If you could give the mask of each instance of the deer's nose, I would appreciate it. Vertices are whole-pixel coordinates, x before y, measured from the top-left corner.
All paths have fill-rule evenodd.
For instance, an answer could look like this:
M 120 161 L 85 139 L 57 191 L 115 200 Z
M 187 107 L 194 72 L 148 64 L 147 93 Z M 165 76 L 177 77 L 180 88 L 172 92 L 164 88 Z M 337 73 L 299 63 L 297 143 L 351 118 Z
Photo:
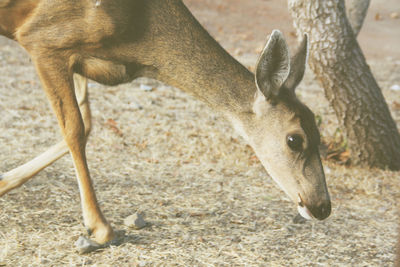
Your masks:
M 298 208 L 299 212 L 304 218 L 309 219 L 315 218 L 319 220 L 323 220 L 330 216 L 331 210 L 331 202 L 329 198 L 325 200 L 320 201 L 315 204 L 307 203 L 305 203 L 302 199 L 300 195 L 298 195 Z
M 313 216 L 315 218 L 319 220 L 323 220 L 330 216 L 331 210 L 331 204 L 330 200 L 327 200 L 320 203 L 321 204 L 313 205 L 308 205 L 307 207 L 310 212 Z

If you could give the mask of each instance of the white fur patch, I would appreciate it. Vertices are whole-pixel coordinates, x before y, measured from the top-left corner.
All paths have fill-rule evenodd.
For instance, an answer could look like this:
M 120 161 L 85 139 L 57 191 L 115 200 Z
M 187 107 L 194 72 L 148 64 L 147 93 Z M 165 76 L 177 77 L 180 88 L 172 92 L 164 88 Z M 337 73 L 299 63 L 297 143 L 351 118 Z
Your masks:
M 298 199 L 298 206 L 297 208 L 300 215 L 304 218 L 308 220 L 310 220 L 314 218 L 310 211 L 308 209 L 304 204 L 299 194 Z
M 313 216 L 312 216 L 310 211 L 306 208 L 308 207 L 302 206 L 304 207 L 298 206 L 297 208 L 300 215 L 304 218 L 308 220 L 314 219 L 313 218 Z
M 237 133 L 241 136 L 248 142 L 248 136 L 246 132 L 244 130 L 243 123 L 238 119 L 232 116 L 228 118 L 231 122 L 233 127 Z
M 266 99 L 262 92 L 259 90 L 257 90 L 255 94 L 254 99 L 253 108 L 252 108 L 254 113 L 258 116 L 262 114 L 263 114 L 263 108 L 265 107 Z

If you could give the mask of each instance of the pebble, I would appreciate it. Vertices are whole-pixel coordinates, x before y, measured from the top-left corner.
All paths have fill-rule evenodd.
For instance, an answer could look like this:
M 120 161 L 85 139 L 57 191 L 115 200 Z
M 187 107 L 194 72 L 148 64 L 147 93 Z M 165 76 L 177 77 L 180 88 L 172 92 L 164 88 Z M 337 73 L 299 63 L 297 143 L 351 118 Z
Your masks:
M 239 243 L 243 240 L 238 236 L 233 236 L 231 239 L 232 242 L 237 243 Z
M 143 106 L 136 102 L 133 102 L 129 103 L 129 108 L 135 110 L 142 110 L 143 108 Z
M 100 245 L 94 241 L 91 240 L 81 235 L 75 243 L 75 246 L 79 254 L 85 254 L 91 252 L 100 248 Z
M 135 228 L 136 229 L 140 229 L 144 228 L 147 224 L 143 217 L 140 213 L 136 213 L 134 214 L 129 216 L 124 219 L 124 224 L 129 227 Z
M 390 14 L 390 17 L 393 19 L 398 19 L 400 17 L 399 14 L 400 13 L 394 12 Z
M 400 85 L 396 84 L 393 85 L 389 88 L 394 91 L 400 91 Z
M 327 166 L 324 166 L 325 175 L 326 174 L 331 174 L 332 173 L 331 169 Z
M 242 49 L 238 48 L 236 50 L 235 48 L 234 55 L 239 56 L 241 56 L 243 53 Z
M 153 89 L 153 87 L 145 84 L 140 84 L 140 89 L 144 91 L 152 91 Z

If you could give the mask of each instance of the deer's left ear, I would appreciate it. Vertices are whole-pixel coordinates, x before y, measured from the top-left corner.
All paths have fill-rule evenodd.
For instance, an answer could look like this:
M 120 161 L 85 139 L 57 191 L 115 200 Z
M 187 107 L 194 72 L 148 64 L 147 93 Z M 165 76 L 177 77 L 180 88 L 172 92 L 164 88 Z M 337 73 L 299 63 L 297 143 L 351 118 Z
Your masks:
M 257 62 L 255 76 L 257 88 L 264 96 L 267 101 L 273 101 L 278 95 L 281 87 L 289 75 L 290 67 L 290 60 L 288 47 L 282 33 L 278 30 L 274 30 L 271 35 L 264 49 Z
M 295 89 L 302 79 L 304 75 L 307 61 L 308 57 L 308 36 L 309 35 L 305 34 L 302 41 L 293 57 L 291 58 L 290 63 L 290 71 L 288 76 L 284 84 L 285 87 L 294 91 Z

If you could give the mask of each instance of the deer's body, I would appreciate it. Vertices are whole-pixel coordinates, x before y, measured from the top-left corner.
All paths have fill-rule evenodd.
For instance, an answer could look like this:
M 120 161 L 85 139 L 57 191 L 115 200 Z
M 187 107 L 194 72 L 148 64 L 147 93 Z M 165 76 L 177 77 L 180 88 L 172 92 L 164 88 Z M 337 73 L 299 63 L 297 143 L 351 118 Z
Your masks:
M 221 48 L 197 22 L 179 1 L 114 0 L 58 1 L 32 1 L 37 3 L 20 27 L 8 29 L 5 35 L 9 36 L 15 31 L 15 39 L 32 54 L 44 57 L 58 53 L 64 65 L 68 63 L 69 71 L 73 71 L 104 84 L 113 85 L 127 82 L 144 75 L 152 77 L 192 93 L 215 108 L 231 109 L 233 105 L 240 108 L 245 101 L 249 107 L 252 103 L 256 88 L 253 85 L 253 75 Z M 8 21 L 8 11 L 4 11 L 5 15 L 0 20 Z M 227 75 L 234 77 L 236 81 L 226 80 Z M 14 2 L 26 2 L 31 5 L 31 1 L 18 0 Z M 244 80 L 252 84 L 243 84 Z M 115 10 L 115 6 L 123 7 Z M 225 80 L 226 84 L 219 84 Z M 47 13 L 52 10 L 51 16 Z M 14 25 L 20 25 L 17 21 Z
M 73 158 L 80 187 L 84 220 L 97 242 L 102 244 L 112 239 L 112 230 L 99 209 L 91 183 L 85 157 L 85 146 L 90 127 L 90 114 L 84 80 L 78 78 L 74 87 L 73 77 L 75 73 L 107 85 L 114 85 L 127 82 L 141 76 L 154 78 L 193 94 L 226 117 L 255 150 L 261 161 L 273 177 L 306 214 L 322 219 L 330 214 L 330 203 L 318 151 L 319 138 L 312 113 L 295 98 L 294 89 L 303 76 L 307 43 L 303 42 L 302 51 L 295 56 L 290 64 L 286 44 L 280 32 L 274 32 L 258 64 L 255 83 L 255 76 L 228 54 L 203 28 L 179 0 L 0 0 L 0 34 L 15 40 L 28 51 L 37 70 L 46 93 L 58 118 L 64 140 L 27 164 L 4 174 L 0 186 L 0 195 L 21 184 L 69 150 Z M 287 148 L 291 137 L 290 146 L 295 143 L 292 137 L 301 138 L 301 151 Z

